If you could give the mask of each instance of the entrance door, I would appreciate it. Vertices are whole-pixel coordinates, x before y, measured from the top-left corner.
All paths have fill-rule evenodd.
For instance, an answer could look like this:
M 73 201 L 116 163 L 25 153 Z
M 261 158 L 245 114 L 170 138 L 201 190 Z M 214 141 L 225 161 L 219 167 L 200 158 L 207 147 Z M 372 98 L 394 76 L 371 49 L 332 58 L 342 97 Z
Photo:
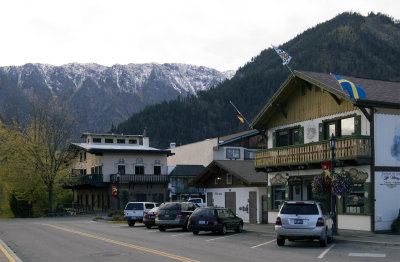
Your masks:
M 230 209 L 235 215 L 236 213 L 236 192 L 225 192 L 225 207 Z
M 257 222 L 257 193 L 256 191 L 253 191 L 249 192 L 249 222 L 253 224 L 256 224 Z
M 207 206 L 213 206 L 213 193 L 211 192 L 207 192 Z

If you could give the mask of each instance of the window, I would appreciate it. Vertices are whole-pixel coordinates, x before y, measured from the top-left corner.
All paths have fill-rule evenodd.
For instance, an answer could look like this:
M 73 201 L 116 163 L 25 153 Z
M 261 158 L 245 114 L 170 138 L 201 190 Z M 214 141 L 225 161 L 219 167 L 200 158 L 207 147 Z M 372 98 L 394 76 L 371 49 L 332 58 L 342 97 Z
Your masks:
M 346 193 L 343 199 L 344 212 L 347 213 L 353 213 L 360 214 L 364 213 L 364 189 L 363 184 L 354 184 L 352 188 L 352 192 Z
M 107 139 L 106 137 L 105 142 L 106 143 L 113 143 L 114 142 L 113 139 Z
M 129 144 L 137 144 L 137 140 L 130 139 L 129 142 Z
M 93 143 L 101 143 L 101 138 L 93 138 L 92 141 L 93 139 Z
M 226 177 L 226 184 L 232 184 L 232 174 L 227 174 Z
M 226 150 L 226 158 L 229 159 L 240 159 L 240 149 L 228 148 Z
M 276 146 L 279 147 L 287 146 L 291 145 L 302 144 L 303 142 L 303 136 L 302 127 L 294 127 L 296 128 L 284 129 L 286 130 L 277 131 L 275 134 L 275 138 Z
M 154 175 L 161 175 L 161 166 L 154 166 Z
M 135 165 L 135 174 L 139 175 L 143 175 L 144 173 L 144 166 L 142 165 Z
M 355 119 L 356 118 L 353 117 L 349 118 L 341 119 L 341 136 L 347 136 L 354 135 L 355 133 Z
M 117 139 L 117 143 L 120 144 L 125 144 L 125 139 Z
M 271 187 L 272 191 L 272 195 L 271 193 L 272 199 L 272 209 L 274 210 L 278 210 L 284 201 L 285 199 L 285 186 L 283 185 L 276 185 L 278 186 L 273 186 Z
M 247 160 L 254 160 L 254 153 L 253 151 L 245 150 L 244 151 L 244 159 Z
M 125 165 L 118 165 L 118 173 L 122 175 L 126 174 L 125 173 Z
M 355 135 L 356 133 L 356 117 L 351 117 L 345 118 L 334 120 L 335 121 L 324 122 L 324 139 L 326 140 L 330 139 L 330 138 L 332 134 L 336 136 L 337 137 L 341 137 Z
M 102 166 L 95 166 L 91 168 L 91 174 L 102 174 Z
M 218 185 L 220 180 L 221 180 L 221 177 L 215 177 L 215 185 Z

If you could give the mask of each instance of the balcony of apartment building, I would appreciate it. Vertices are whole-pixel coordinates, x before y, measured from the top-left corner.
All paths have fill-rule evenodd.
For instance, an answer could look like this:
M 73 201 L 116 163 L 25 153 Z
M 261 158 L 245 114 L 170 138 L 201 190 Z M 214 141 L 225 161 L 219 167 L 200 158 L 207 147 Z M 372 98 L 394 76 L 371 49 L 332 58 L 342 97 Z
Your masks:
M 82 187 L 80 188 L 87 187 L 107 187 L 108 183 L 103 181 L 103 174 L 80 174 L 82 173 L 77 174 L 76 172 L 72 172 L 69 176 L 69 177 L 62 181 L 62 187 L 65 188 L 73 188 Z
M 287 170 L 298 167 L 306 167 L 310 168 L 314 165 L 320 167 L 320 163 L 324 161 L 330 161 L 332 158 L 332 152 L 329 139 L 323 141 L 303 144 L 278 147 L 262 150 L 255 152 L 255 168 L 259 170 L 264 170 L 271 171 L 289 169 Z M 371 164 L 371 150 L 372 142 L 370 136 L 348 136 L 336 139 L 335 158 L 339 165 L 340 164 L 345 165 L 345 162 L 361 164 Z
M 155 184 L 165 184 L 169 183 L 169 176 L 166 174 L 114 174 L 110 175 L 110 182 L 113 183 L 123 183 L 123 184 L 127 183 L 144 184 L 148 183 Z

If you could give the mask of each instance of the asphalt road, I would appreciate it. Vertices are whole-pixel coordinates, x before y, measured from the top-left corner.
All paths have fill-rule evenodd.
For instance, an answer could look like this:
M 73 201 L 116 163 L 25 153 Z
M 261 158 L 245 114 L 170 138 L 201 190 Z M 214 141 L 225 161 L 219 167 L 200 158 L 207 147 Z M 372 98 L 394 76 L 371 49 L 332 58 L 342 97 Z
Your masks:
M 262 232 L 246 231 L 246 224 L 243 233 L 230 232 L 224 236 L 207 232 L 202 232 L 197 236 L 179 229 L 170 229 L 165 232 L 161 232 L 155 227 L 149 230 L 139 223 L 132 228 L 124 224 L 114 224 L 92 221 L 91 217 L 67 217 L 59 218 L 21 219 L 0 220 L 0 238 L 23 262 L 36 261 L 131 261 L 182 261 L 186 262 L 205 261 L 230 261 L 325 261 L 397 261 L 400 254 L 400 246 L 388 246 L 358 243 L 333 242 L 325 248 L 319 247 L 318 242 L 309 242 L 305 241 L 287 242 L 284 247 L 278 247 L 273 234 Z

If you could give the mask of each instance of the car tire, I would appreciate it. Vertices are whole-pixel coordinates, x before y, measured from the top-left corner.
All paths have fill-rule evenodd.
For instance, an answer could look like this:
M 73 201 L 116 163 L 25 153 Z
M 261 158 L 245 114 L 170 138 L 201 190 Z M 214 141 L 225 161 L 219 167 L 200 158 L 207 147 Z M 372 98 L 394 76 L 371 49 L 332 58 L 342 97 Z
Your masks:
M 135 221 L 131 220 L 129 220 L 128 223 L 129 226 L 132 227 L 135 225 Z
M 285 242 L 285 238 L 278 238 L 276 239 L 277 241 L 277 245 L 280 246 L 284 246 Z
M 186 232 L 190 231 L 189 230 L 188 225 L 188 221 L 187 219 L 184 223 L 183 227 L 183 231 Z
M 238 227 L 236 229 L 237 234 L 238 233 L 242 233 L 243 231 L 243 223 L 239 223 Z
M 152 226 L 150 225 L 146 225 L 146 227 L 147 229 L 151 229 Z
M 223 224 L 221 231 L 220 229 L 220 234 L 223 235 L 225 235 L 227 231 L 227 227 L 226 224 Z
M 199 233 L 199 231 L 198 230 L 194 230 L 192 231 L 194 235 L 198 235 Z
M 319 243 L 320 247 L 325 247 L 327 246 L 328 238 L 327 233 L 326 231 L 322 239 L 319 240 Z
M 163 232 L 166 231 L 166 227 L 164 226 L 158 226 L 160 232 L 161 231 Z

